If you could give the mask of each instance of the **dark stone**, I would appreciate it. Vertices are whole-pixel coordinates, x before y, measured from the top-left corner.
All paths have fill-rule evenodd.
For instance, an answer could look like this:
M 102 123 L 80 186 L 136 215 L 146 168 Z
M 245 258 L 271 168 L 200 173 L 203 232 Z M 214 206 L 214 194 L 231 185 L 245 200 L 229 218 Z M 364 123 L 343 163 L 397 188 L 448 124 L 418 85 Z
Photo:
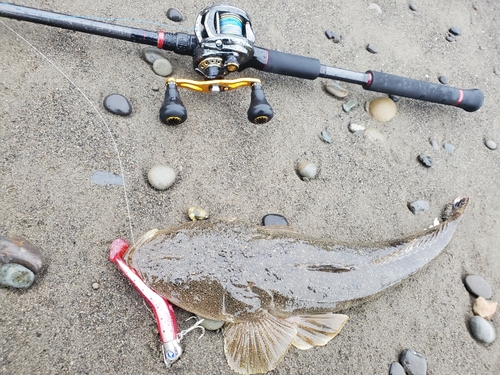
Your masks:
M 460 34 L 462 33 L 461 30 L 457 27 L 454 26 L 449 29 L 449 31 L 450 33 L 456 36 L 462 35 Z
M 401 99 L 401 97 L 397 95 L 391 94 L 390 93 L 389 98 L 392 100 L 396 103 Z
M 406 373 L 403 367 L 400 363 L 396 362 L 393 362 L 390 367 L 389 371 L 389 375 L 406 375 Z
M 264 226 L 279 225 L 284 226 L 288 226 L 288 222 L 286 218 L 284 216 L 277 214 L 266 214 L 262 219 L 262 225 Z
M 181 22 L 183 19 L 183 17 L 181 13 L 177 10 L 173 8 L 169 8 L 166 14 L 168 19 L 174 22 Z
M 104 99 L 103 104 L 105 109 L 112 113 L 117 114 L 122 116 L 126 116 L 130 114 L 132 110 L 132 107 L 129 101 L 123 96 L 119 94 L 110 94 Z
M 401 354 L 399 360 L 405 370 L 407 375 L 426 375 L 427 365 L 425 357 L 421 354 L 411 349 L 405 349 Z
M 448 78 L 445 76 L 441 76 L 438 78 L 440 82 L 441 83 L 445 85 L 447 85 L 449 82 Z
M 42 269 L 42 256 L 40 250 L 23 237 L 13 235 L 6 237 L 0 237 L 0 264 L 15 263 L 22 265 L 26 267 L 36 274 Z
M 370 43 L 366 46 L 367 51 L 369 51 L 369 52 L 374 54 L 378 53 L 378 49 L 374 44 Z
M 424 166 L 428 168 L 432 167 L 433 163 L 432 159 L 428 156 L 423 154 L 420 154 L 418 157 L 418 159 Z
M 468 275 L 464 281 L 465 286 L 470 293 L 477 297 L 481 296 L 486 299 L 491 298 L 492 294 L 492 290 L 490 284 L 482 277 L 478 275 Z

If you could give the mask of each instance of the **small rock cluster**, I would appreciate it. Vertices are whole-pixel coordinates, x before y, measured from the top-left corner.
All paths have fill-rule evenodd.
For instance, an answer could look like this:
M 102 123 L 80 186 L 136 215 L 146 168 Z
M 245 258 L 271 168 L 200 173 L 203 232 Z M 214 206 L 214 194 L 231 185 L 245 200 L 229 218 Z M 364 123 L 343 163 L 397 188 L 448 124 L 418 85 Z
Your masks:
M 474 315 L 469 321 L 469 325 L 470 331 L 473 337 L 484 345 L 488 345 L 494 342 L 496 338 L 496 333 L 494 327 L 488 320 L 490 320 L 496 311 L 498 303 L 490 300 L 492 296 L 492 289 L 489 283 L 482 277 L 478 275 L 468 275 L 464 280 L 465 287 L 473 296 L 477 297 L 472 308 Z
M 389 375 L 426 375 L 427 371 L 427 363 L 425 358 L 422 354 L 417 352 L 412 349 L 406 349 L 401 352 L 399 359 L 399 362 L 393 362 L 390 366 L 389 371 Z
M 172 74 L 173 70 L 171 63 L 167 59 L 165 51 L 155 47 L 149 46 L 142 48 L 141 53 L 142 58 L 147 62 L 152 65 L 152 68 L 155 73 L 160 76 L 166 77 Z
M 446 40 L 450 42 L 454 42 L 455 41 L 457 36 L 461 35 L 462 32 L 461 31 L 458 27 L 454 26 L 449 29 L 447 34 L 446 36 Z

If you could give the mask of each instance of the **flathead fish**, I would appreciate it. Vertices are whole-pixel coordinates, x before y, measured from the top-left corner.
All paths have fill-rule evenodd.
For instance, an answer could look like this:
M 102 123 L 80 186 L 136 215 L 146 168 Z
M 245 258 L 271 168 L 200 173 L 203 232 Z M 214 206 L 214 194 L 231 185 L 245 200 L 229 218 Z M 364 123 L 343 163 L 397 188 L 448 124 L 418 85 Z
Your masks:
M 354 248 L 305 237 L 289 230 L 254 226 L 233 222 L 219 222 L 197 221 L 169 230 L 151 230 L 123 257 L 129 266 L 135 269 L 150 287 L 176 305 L 190 312 L 209 319 L 224 321 L 224 347 L 228 363 L 235 372 L 242 374 L 264 373 L 275 368 L 292 345 L 300 349 L 324 345 L 338 334 L 348 319 L 346 315 L 333 313 L 363 302 L 415 273 L 438 255 L 449 243 L 468 203 L 468 197 L 454 201 L 452 211 L 447 220 L 423 233 L 378 246 Z

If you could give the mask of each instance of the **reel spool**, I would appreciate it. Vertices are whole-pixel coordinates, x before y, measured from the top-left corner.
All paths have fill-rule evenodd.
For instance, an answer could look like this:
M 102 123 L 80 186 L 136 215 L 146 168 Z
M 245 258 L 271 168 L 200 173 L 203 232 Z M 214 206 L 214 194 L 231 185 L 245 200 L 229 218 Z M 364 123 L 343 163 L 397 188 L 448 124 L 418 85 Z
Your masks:
M 262 124 L 271 120 L 274 112 L 265 97 L 260 80 L 251 78 L 244 78 L 233 80 L 223 80 L 227 74 L 238 71 L 241 66 L 246 63 L 253 57 L 255 36 L 252 29 L 249 16 L 241 9 L 226 5 L 219 5 L 205 8 L 198 16 L 195 25 L 195 33 L 198 43 L 194 50 L 193 59 L 193 68 L 207 81 L 197 81 L 167 78 L 165 98 L 160 110 L 160 118 L 162 122 L 171 125 L 182 124 L 187 118 L 187 111 L 182 102 L 177 88 L 178 86 L 201 92 L 210 92 L 214 93 L 223 92 L 241 87 L 252 86 L 251 103 L 247 115 L 249 121 L 258 124 Z

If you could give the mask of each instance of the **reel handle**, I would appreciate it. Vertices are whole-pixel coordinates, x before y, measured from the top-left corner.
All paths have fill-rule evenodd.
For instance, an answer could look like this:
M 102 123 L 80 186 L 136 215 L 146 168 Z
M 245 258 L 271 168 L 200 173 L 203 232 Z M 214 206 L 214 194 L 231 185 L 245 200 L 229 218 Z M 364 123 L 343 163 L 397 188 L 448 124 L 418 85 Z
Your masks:
M 183 123 L 187 118 L 187 111 L 180 98 L 180 95 L 175 82 L 167 82 L 166 86 L 165 97 L 162 105 L 159 111 L 160 120 L 168 125 L 177 125 Z
M 250 106 L 247 112 L 247 116 L 249 121 L 256 124 L 263 124 L 269 122 L 273 118 L 274 114 L 272 108 L 268 102 L 265 96 L 264 92 L 260 83 L 254 83 L 252 86 L 251 101 Z
M 463 109 L 468 112 L 473 112 L 479 109 L 482 105 L 484 100 L 484 96 L 483 92 L 477 89 L 463 89 L 427 82 L 421 81 L 380 72 L 367 71 L 371 78 L 363 87 L 366 90 L 396 95 L 436 103 L 455 106 Z

